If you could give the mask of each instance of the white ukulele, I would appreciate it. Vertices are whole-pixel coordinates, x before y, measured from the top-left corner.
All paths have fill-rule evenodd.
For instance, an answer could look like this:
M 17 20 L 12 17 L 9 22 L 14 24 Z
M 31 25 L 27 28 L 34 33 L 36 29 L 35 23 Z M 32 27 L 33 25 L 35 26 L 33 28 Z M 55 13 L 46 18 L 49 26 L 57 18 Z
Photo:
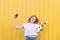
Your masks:
M 37 32 L 40 32 L 44 25 L 49 23 L 48 22 L 47 20 L 46 22 L 42 24 L 37 27 L 34 28 L 36 29 L 33 29 Z

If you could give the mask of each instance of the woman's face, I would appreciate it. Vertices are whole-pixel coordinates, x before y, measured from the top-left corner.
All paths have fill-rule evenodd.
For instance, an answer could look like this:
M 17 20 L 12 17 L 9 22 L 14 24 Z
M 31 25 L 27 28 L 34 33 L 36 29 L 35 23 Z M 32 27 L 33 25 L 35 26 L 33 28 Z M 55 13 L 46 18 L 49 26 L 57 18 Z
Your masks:
M 36 21 L 36 17 L 32 17 L 30 20 L 31 23 L 34 23 Z

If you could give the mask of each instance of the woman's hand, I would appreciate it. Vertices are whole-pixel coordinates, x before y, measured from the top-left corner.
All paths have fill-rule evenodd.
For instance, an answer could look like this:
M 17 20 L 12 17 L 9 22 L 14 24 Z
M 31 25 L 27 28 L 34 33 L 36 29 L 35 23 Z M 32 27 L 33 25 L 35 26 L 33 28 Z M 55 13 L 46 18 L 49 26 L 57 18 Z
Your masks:
M 15 16 L 16 28 L 16 29 L 20 29 L 24 27 L 22 26 L 24 25 L 18 26 L 18 14 L 15 15 Z
M 15 20 L 18 16 L 18 15 L 17 13 L 15 16 Z
M 42 28 L 39 32 L 36 33 L 39 35 L 40 35 L 43 30 Z

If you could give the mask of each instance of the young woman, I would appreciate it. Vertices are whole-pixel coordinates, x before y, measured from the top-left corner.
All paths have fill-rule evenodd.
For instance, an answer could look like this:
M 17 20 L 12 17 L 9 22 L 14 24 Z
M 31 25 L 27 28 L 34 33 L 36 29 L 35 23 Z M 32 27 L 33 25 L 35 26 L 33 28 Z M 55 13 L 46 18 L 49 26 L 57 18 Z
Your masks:
M 43 27 L 45 23 L 38 25 L 38 21 L 39 21 L 37 17 L 35 15 L 31 16 L 28 20 L 28 23 L 24 23 L 23 25 L 19 26 L 18 25 L 18 19 L 19 18 L 15 17 L 16 23 L 16 29 L 19 29 L 24 28 L 24 35 L 26 38 L 26 40 L 38 40 L 38 35 L 41 30 L 42 30 L 42 26 Z

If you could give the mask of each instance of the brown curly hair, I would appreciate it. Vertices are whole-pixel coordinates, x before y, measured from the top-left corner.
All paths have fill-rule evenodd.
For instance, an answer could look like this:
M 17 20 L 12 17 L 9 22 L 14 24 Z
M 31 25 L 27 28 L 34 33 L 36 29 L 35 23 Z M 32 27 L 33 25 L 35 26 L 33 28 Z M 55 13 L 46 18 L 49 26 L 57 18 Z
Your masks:
M 36 15 L 32 15 L 28 20 L 29 23 L 32 17 L 35 17 L 36 19 L 34 23 L 38 24 L 38 20 L 39 21 Z

